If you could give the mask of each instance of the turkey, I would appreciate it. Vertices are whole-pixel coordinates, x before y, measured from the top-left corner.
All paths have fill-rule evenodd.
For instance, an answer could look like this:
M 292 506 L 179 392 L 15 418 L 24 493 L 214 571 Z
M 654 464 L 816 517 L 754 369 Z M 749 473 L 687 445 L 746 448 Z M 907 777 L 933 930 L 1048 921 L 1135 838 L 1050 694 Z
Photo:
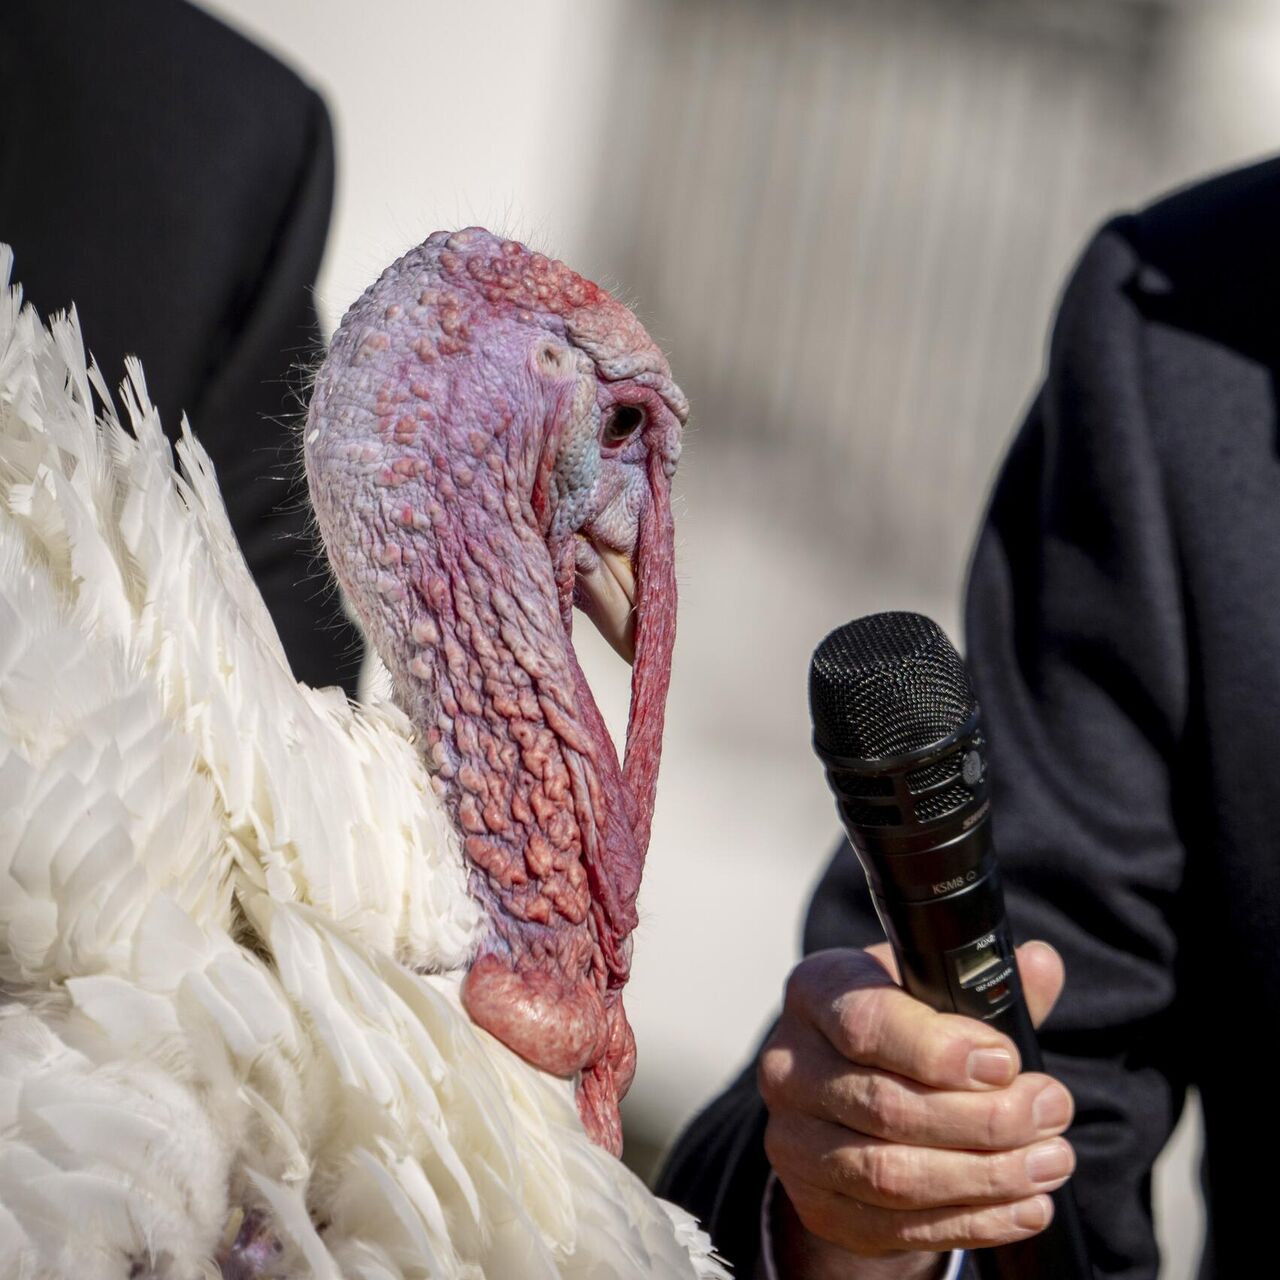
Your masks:
M 209 463 L 184 421 L 176 467 L 136 362 L 129 365 L 118 412 L 100 369 L 87 363 L 74 312 L 45 328 L 10 282 L 12 255 L 0 248 L 0 1216 L 0 1276 L 86 1280 L 300 1277 L 715 1277 L 728 1275 L 691 1217 L 653 1197 L 621 1163 L 618 1109 L 636 1058 L 622 1002 L 654 797 L 674 627 L 675 595 L 670 487 L 687 407 L 662 355 L 626 307 L 558 262 L 477 228 L 433 235 L 389 267 L 349 310 L 316 377 L 302 447 L 315 516 L 331 564 L 385 669 L 385 696 L 356 707 L 337 690 L 298 685 L 234 542 Z M 569 642 L 575 602 L 634 665 L 626 748 L 620 764 Z

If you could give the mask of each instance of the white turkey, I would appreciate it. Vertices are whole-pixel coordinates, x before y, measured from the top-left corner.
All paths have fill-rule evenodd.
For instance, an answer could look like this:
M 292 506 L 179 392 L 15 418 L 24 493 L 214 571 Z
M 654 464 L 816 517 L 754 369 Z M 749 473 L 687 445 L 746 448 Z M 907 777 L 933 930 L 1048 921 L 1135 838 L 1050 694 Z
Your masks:
M 178 473 L 136 364 L 121 391 L 128 431 L 97 368 L 87 366 L 74 313 L 45 328 L 8 285 L 12 261 L 0 248 L 0 1144 L 0 1277 L 148 1278 L 725 1276 L 694 1220 L 652 1197 L 619 1161 L 618 1101 L 634 1071 L 634 1045 L 621 1002 L 653 802 L 674 624 L 673 538 L 669 487 L 687 407 L 663 357 L 628 310 L 559 263 L 475 228 L 435 235 L 397 261 L 348 311 L 316 380 L 303 446 L 313 504 L 330 561 L 390 676 L 392 699 L 365 706 L 296 683 L 231 534 L 209 464 L 184 424 Z M 569 643 L 574 600 L 635 664 L 625 762 L 621 767 Z

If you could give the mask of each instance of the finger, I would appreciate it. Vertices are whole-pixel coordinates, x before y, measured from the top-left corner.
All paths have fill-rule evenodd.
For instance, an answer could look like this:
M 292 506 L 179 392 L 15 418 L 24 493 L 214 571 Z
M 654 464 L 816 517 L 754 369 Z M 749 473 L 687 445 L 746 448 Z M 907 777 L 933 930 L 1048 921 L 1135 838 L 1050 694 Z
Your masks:
M 875 1257 L 903 1250 L 939 1251 L 988 1248 L 1026 1239 L 1040 1232 L 1053 1218 L 1053 1204 L 1048 1194 L 1039 1194 L 1024 1200 L 997 1206 L 967 1206 L 901 1211 L 864 1204 L 824 1188 L 815 1187 L 795 1178 L 782 1181 L 788 1197 L 803 1225 L 817 1237 L 863 1257 Z
M 890 944 L 886 941 L 866 947 L 865 951 L 874 957 L 885 969 L 895 984 L 902 985 L 901 976 L 897 961 Z
M 983 1022 L 953 1014 L 936 1012 L 895 985 L 878 957 L 854 948 L 815 953 L 794 969 L 787 985 L 784 1013 L 811 1022 L 846 1060 L 900 1074 L 936 1088 L 995 1088 L 1010 1084 L 1021 1064 L 1017 1049 L 1011 1040 Z
M 761 1093 L 772 1113 L 797 1112 L 879 1139 L 918 1146 L 991 1151 L 1014 1149 L 1067 1130 L 1073 1115 L 1073 1100 L 1066 1087 L 1043 1073 L 1024 1072 L 1003 1090 L 943 1090 L 931 1088 L 899 1075 L 847 1062 L 813 1027 L 797 1024 L 779 1028 L 761 1055 L 758 1078 Z
M 1060 955 L 1052 945 L 1042 940 L 1033 940 L 1015 949 L 1024 994 L 1033 1023 L 1037 1028 L 1043 1022 L 1056 1003 L 1065 984 L 1065 967 Z M 866 952 L 875 957 L 895 983 L 901 984 L 900 972 L 891 946 L 887 941 L 864 948 Z
M 1017 964 L 1026 1003 L 1034 1026 L 1038 1028 L 1048 1016 L 1061 994 L 1065 981 L 1065 966 L 1059 953 L 1048 943 L 1041 940 L 1032 940 L 1016 949 Z
M 1008 1151 L 987 1153 L 929 1148 L 878 1140 L 796 1112 L 771 1117 L 765 1133 L 765 1149 L 772 1165 L 779 1173 L 845 1196 L 860 1203 L 887 1209 L 910 1210 L 1009 1203 L 1054 1190 L 1066 1182 L 1076 1167 L 1075 1153 L 1068 1142 L 1060 1137 Z

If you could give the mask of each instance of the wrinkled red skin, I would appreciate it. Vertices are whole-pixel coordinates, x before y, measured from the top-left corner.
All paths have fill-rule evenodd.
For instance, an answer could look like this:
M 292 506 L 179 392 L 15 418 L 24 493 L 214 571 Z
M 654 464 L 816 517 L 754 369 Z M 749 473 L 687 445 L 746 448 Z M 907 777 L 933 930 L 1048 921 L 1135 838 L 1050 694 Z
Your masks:
M 617 1104 L 634 1074 L 635 1044 L 622 1007 L 638 891 L 651 822 L 674 629 L 675 589 L 670 487 L 686 406 L 662 356 L 632 314 L 592 283 L 524 247 L 473 228 L 450 236 L 439 233 L 395 263 L 348 312 L 318 378 L 306 429 L 307 479 L 330 559 L 394 680 L 398 700 L 420 729 L 424 753 L 463 839 L 472 892 L 487 909 L 488 928 L 463 984 L 463 1001 L 474 1020 L 532 1063 L 556 1075 L 579 1075 L 579 1108 L 592 1138 L 615 1152 L 622 1146 Z M 579 530 L 634 556 L 637 580 L 636 657 L 624 771 L 569 643 Z M 601 443 L 601 416 L 617 403 L 639 404 L 648 416 L 642 432 L 616 449 Z

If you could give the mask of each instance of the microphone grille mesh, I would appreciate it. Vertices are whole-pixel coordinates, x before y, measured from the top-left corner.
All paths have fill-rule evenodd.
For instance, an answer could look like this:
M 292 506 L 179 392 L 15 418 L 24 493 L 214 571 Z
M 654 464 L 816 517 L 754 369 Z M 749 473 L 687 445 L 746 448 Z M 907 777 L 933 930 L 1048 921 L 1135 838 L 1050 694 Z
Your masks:
M 810 669 L 809 696 L 815 738 L 824 749 L 835 755 L 871 760 L 900 755 L 925 748 L 963 727 L 977 707 L 962 660 L 938 624 L 919 614 L 888 611 L 857 619 L 831 632 L 814 651 Z

